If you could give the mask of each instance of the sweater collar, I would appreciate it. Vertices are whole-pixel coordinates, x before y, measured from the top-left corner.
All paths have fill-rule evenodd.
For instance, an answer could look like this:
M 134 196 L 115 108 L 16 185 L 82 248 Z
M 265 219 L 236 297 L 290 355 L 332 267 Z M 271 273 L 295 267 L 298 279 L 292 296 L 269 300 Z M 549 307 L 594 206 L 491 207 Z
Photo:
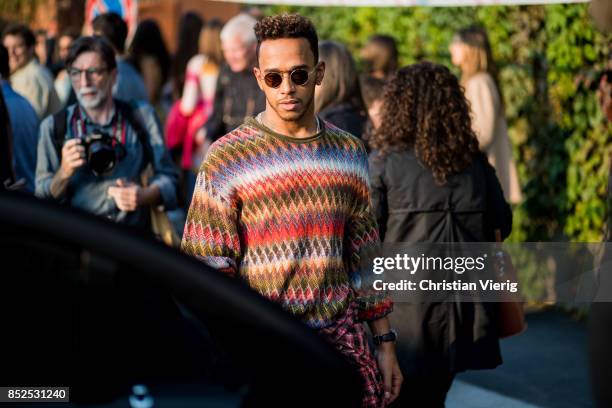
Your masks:
M 312 135 L 305 138 L 299 138 L 286 135 L 278 133 L 267 127 L 261 123 L 254 117 L 250 117 L 246 119 L 246 124 L 252 126 L 273 137 L 274 138 L 279 139 L 286 142 L 299 144 L 308 143 L 319 139 L 325 134 L 326 128 L 324 120 L 319 119 L 321 126 L 320 131 Z

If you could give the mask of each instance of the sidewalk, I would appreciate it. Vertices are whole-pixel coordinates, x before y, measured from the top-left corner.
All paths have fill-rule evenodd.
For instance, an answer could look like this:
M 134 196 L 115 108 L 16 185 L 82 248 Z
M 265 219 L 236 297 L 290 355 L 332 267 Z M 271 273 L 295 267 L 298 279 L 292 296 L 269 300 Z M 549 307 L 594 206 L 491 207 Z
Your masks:
M 527 319 L 529 327 L 525 333 L 502 341 L 503 365 L 494 370 L 472 371 L 458 375 L 447 399 L 447 408 L 479 408 L 483 407 L 508 408 L 593 408 L 588 371 L 587 346 L 587 330 L 585 322 L 578 322 L 559 311 L 541 311 L 528 314 Z

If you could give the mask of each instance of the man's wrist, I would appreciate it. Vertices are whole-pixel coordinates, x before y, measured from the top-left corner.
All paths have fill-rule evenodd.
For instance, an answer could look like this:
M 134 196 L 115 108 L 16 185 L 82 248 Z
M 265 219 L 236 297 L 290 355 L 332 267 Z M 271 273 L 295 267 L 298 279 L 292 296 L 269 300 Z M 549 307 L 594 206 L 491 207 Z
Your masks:
M 67 188 L 71 176 L 68 176 L 64 171 L 61 166 L 52 179 L 49 188 L 49 192 L 51 196 L 55 199 L 59 199 L 63 197 Z
M 140 187 L 140 190 L 138 194 L 138 198 L 137 202 L 138 206 L 149 205 L 157 205 L 161 199 L 161 195 L 160 190 L 158 186 L 154 184 L 146 187 Z
M 395 342 L 384 342 L 376 346 L 377 351 L 380 352 L 395 352 L 396 345 Z
M 379 346 L 388 343 L 394 344 L 396 342 L 397 338 L 397 332 L 393 329 L 389 329 L 387 332 L 383 333 L 375 333 L 373 337 L 373 341 L 376 346 Z

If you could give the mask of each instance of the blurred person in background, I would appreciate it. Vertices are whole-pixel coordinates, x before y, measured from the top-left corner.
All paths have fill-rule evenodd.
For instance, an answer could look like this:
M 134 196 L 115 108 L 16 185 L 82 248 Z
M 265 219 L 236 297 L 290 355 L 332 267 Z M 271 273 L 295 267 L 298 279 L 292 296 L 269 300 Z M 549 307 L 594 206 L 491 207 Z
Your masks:
M 80 36 L 78 30 L 71 29 L 67 29 L 61 33 L 57 40 L 57 44 L 54 55 L 52 68 L 51 70 L 55 77 L 57 77 L 58 73 L 65 68 L 65 62 L 67 58 L 69 51 L 70 46 L 74 40 Z
M 35 30 L 35 54 L 38 61 L 42 66 L 47 66 L 50 59 L 47 43 L 47 30 Z
M 372 76 L 363 76 L 360 80 L 360 84 L 362 99 L 368 112 L 368 119 L 363 136 L 363 140 L 367 142 L 375 130 L 379 128 L 381 123 L 381 110 L 384 99 L 383 97 L 386 80 Z
M 470 27 L 458 31 L 449 47 L 453 64 L 461 69 L 461 83 L 471 107 L 473 128 L 478 138 L 480 150 L 486 153 L 491 164 L 496 170 L 506 198 L 512 204 L 521 203 L 522 197 L 518 174 L 512 153 L 512 148 L 508 133 L 502 92 L 499 86 L 497 71 L 492 55 L 491 49 L 487 34 L 483 29 L 476 27 Z
M 327 70 L 321 86 L 315 89 L 315 110 L 321 118 L 361 139 L 363 135 L 367 118 L 362 99 L 355 63 L 348 49 L 342 44 L 332 41 L 322 41 L 319 45 L 319 51 L 320 59 L 326 64 Z
M 8 117 L 10 120 L 6 122 L 9 126 L 12 137 L 12 157 L 11 161 L 15 177 L 15 181 L 19 180 L 23 180 L 25 190 L 30 193 L 34 193 L 39 119 L 35 111 L 29 102 L 23 97 L 14 91 L 8 81 L 10 69 L 9 68 L 9 58 L 7 49 L 2 45 L 0 45 L 0 74 L 1 94 L 5 101 Z
M 129 102 L 132 101 L 148 101 L 148 96 L 144 81 L 142 77 L 138 72 L 126 59 L 124 55 L 128 30 L 126 22 L 117 13 L 107 13 L 96 16 L 92 23 L 93 34 L 106 39 L 112 46 L 116 54 L 117 64 L 117 79 L 113 89 L 113 96 L 118 99 Z
M 70 80 L 65 68 L 65 64 L 69 51 L 71 45 L 74 40 L 79 37 L 78 32 L 67 30 L 60 35 L 57 41 L 55 60 L 51 70 L 55 76 L 54 86 L 57 94 L 63 107 L 76 102 L 76 97 L 73 91 Z
M 149 19 L 140 22 L 137 27 L 128 52 L 128 60 L 137 70 L 142 76 L 147 92 L 149 101 L 154 107 L 163 124 L 169 107 L 164 105 L 162 98 L 162 92 L 164 85 L 168 82 L 171 65 L 171 59 L 164 40 L 161 33 L 159 26 L 155 20 Z
M 265 110 L 265 97 L 258 87 L 256 79 L 253 74 L 252 69 L 256 64 L 256 46 L 257 42 L 254 31 L 254 27 L 257 22 L 253 17 L 245 14 L 239 14 L 228 21 L 221 31 L 220 36 L 225 63 L 220 70 L 215 93 L 213 112 L 200 134 L 196 136 L 198 140 L 207 139 L 212 142 L 241 125 L 246 118 Z
M 367 42 L 360 51 L 360 57 L 363 62 L 364 68 L 364 73 L 382 79 L 387 78 L 395 72 L 398 66 L 398 53 L 396 41 L 392 36 L 378 34 L 370 37 Z
M 381 125 L 369 142 L 373 150 L 370 156 L 370 182 L 372 190 L 372 202 L 383 243 L 418 243 L 495 242 L 495 230 L 499 230 L 503 239 L 509 235 L 512 227 L 512 212 L 505 199 L 494 169 L 478 148 L 478 142 L 471 125 L 468 103 L 456 77 L 445 66 L 424 62 L 400 69 L 385 88 Z M 472 302 L 397 302 L 391 318 L 392 323 L 402 335 L 398 348 L 398 356 L 405 378 L 399 400 L 393 406 L 442 408 L 456 373 L 470 369 L 493 369 L 502 363 L 497 329 L 497 304 Z
M 179 29 L 177 37 L 177 49 L 173 58 L 173 62 L 171 71 L 172 85 L 172 99 L 175 101 L 181 98 L 185 80 L 187 65 L 191 58 L 198 53 L 199 41 L 198 41 L 204 22 L 202 18 L 195 12 L 187 12 L 181 16 L 179 23 Z
M 120 224 L 132 225 L 150 233 L 150 206 L 162 205 L 169 210 L 176 206 L 176 171 L 164 144 L 161 129 L 151 105 L 142 101 L 126 102 L 113 97 L 112 90 L 118 74 L 115 54 L 110 44 L 100 36 L 78 38 L 72 45 L 66 65 L 79 102 L 47 118 L 40 124 L 36 178 L 36 196 L 80 209 Z M 146 186 L 141 184 L 141 174 L 150 163 L 154 174 L 149 178 Z
M 15 180 L 15 176 L 12 164 L 12 132 L 10 120 L 5 100 L 1 91 L 0 93 L 0 191 L 8 190 Z
M 34 54 L 35 44 L 35 37 L 31 30 L 23 24 L 13 24 L 6 27 L 3 33 L 2 42 L 9 54 L 10 82 L 13 89 L 29 101 L 40 119 L 56 112 L 61 108 L 60 102 L 55 90 L 52 75 L 46 68 L 37 62 Z
M 182 190 L 186 208 L 192 195 L 195 182 L 195 177 L 205 153 L 206 140 L 195 138 L 198 133 L 212 113 L 217 81 L 220 69 L 224 62 L 223 54 L 221 46 L 220 33 L 223 26 L 219 20 L 211 20 L 203 26 L 199 39 L 199 53 L 190 59 L 188 64 L 182 97 L 173 107 L 166 123 L 166 135 L 167 145 L 177 158 L 180 167 L 183 171 Z

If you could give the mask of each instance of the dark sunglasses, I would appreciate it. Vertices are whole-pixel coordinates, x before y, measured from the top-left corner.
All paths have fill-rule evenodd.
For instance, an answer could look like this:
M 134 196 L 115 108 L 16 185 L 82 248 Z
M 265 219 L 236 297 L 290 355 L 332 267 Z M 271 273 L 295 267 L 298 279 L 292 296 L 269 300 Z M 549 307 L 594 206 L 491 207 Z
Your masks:
M 311 74 L 316 71 L 316 66 L 312 71 L 308 71 L 304 68 L 295 69 L 289 72 L 271 72 L 267 73 L 264 77 L 264 81 L 266 85 L 272 88 L 278 88 L 282 84 L 284 73 L 288 73 L 291 80 L 295 85 L 301 86 L 305 85 L 308 81 Z

